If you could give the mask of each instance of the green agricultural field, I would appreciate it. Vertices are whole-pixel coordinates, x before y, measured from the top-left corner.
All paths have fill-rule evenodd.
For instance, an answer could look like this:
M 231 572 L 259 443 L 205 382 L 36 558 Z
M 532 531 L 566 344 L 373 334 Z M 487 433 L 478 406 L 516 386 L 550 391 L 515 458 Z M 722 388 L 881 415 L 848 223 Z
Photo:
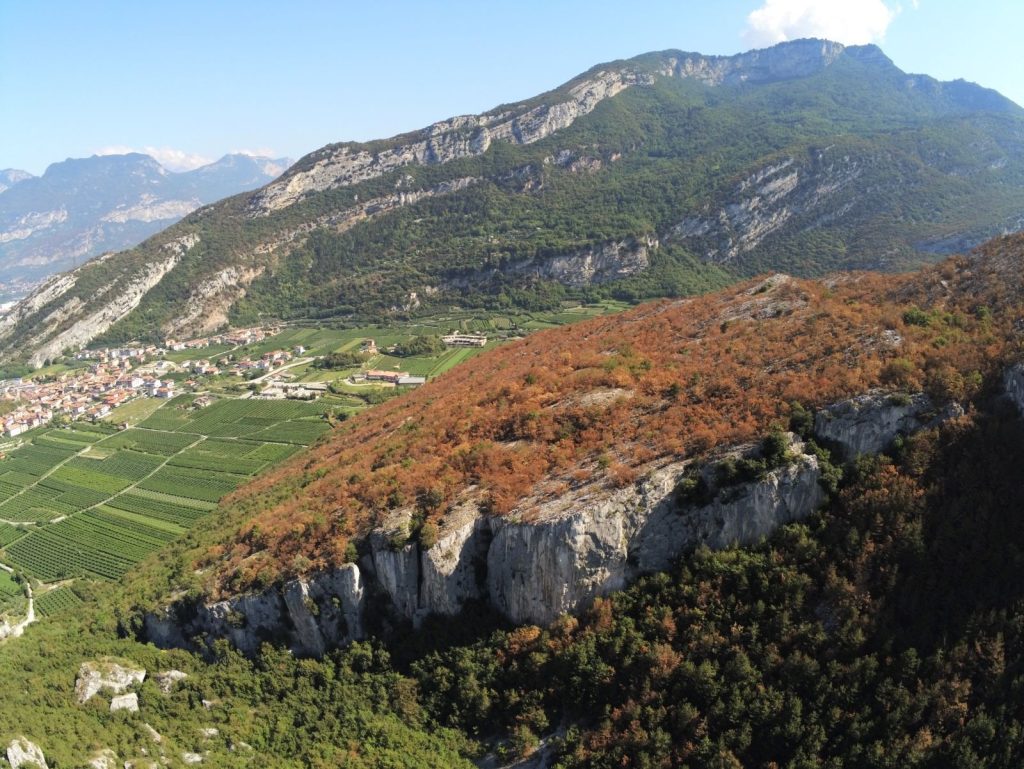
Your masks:
M 163 404 L 134 427 L 119 432 L 111 426 L 76 425 L 73 429 L 41 430 L 0 462 L 0 561 L 44 583 L 79 577 L 117 579 L 141 560 L 189 530 L 226 495 L 253 476 L 302 449 L 330 427 L 321 414 L 335 406 L 330 403 L 222 399 L 200 408 L 194 405 L 194 396 L 181 396 Z M 41 595 L 40 613 L 59 611 L 77 595 L 55 591 Z
M 73 610 L 82 604 L 82 599 L 67 586 L 60 586 L 38 596 L 35 600 L 36 611 L 42 616 L 47 617 Z
M 126 423 L 133 426 L 148 418 L 165 404 L 164 400 L 156 398 L 138 397 L 114 409 L 107 418 L 113 424 Z

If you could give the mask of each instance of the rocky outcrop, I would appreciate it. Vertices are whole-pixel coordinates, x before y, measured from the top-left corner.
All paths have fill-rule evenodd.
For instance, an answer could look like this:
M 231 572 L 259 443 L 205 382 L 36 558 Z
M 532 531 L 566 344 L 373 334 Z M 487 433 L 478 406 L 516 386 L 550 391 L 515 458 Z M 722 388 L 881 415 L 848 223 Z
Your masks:
M 103 690 L 115 695 L 121 694 L 134 685 L 142 683 L 147 675 L 145 669 L 130 667 L 108 660 L 82 662 L 76 679 L 75 692 L 78 703 L 84 703 Z
M 512 518 L 494 519 L 494 538 L 488 553 L 488 594 L 495 607 L 514 622 L 551 623 L 559 614 L 579 611 L 596 597 L 621 589 L 641 574 L 667 569 L 681 555 L 703 544 L 716 549 L 752 544 L 773 532 L 779 525 L 806 517 L 824 502 L 824 492 L 818 482 L 820 471 L 816 457 L 802 453 L 802 443 L 793 442 L 794 461 L 768 473 L 759 480 L 720 490 L 705 504 L 682 502 L 678 494 L 688 466 L 678 463 L 661 468 L 635 486 L 576 507 L 570 514 L 565 516 L 561 500 L 527 520 Z
M 221 601 L 189 607 L 176 604 L 160 614 L 150 614 L 145 618 L 144 635 L 157 645 L 165 648 L 193 646 L 192 638 L 227 638 L 238 648 L 248 654 L 255 653 L 264 641 L 284 642 L 297 654 L 309 656 L 322 655 L 327 648 L 364 636 L 363 613 L 366 595 L 359 567 L 354 564 L 345 564 L 335 569 L 318 574 L 311 578 L 289 581 L 282 589 L 272 588 L 260 593 L 245 594 Z
M 818 438 L 840 449 L 845 459 L 864 454 L 874 454 L 887 450 L 899 435 L 905 436 L 963 414 L 962 408 L 955 403 L 939 409 L 925 393 L 917 393 L 911 395 L 874 391 L 819 410 L 815 417 L 814 430 Z
M 117 769 L 118 763 L 117 755 L 111 749 L 107 748 L 98 751 L 90 758 L 87 765 L 91 769 Z
M 77 284 L 92 266 L 102 263 L 103 257 L 78 270 L 51 279 L 17 305 L 0 320 L 0 343 L 4 342 L 21 324 L 32 323 L 32 337 L 23 341 L 23 346 L 34 351 L 28 360 L 36 367 L 69 348 L 76 349 L 107 329 L 138 306 L 147 292 L 178 264 L 184 254 L 198 242 L 198 236 L 192 234 L 171 241 L 161 249 L 161 257 L 146 264 L 124 280 L 109 284 L 87 300 L 73 294 Z
M 725 205 L 687 217 L 674 226 L 667 237 L 690 244 L 708 261 L 728 263 L 757 248 L 766 238 L 791 226 L 806 229 L 823 225 L 847 215 L 857 203 L 843 194 L 864 171 L 864 162 L 855 157 L 829 148 L 817 152 L 800 163 L 792 156 L 756 170 L 740 181 L 731 192 L 727 192 Z
M 810 515 L 824 500 L 817 458 L 803 452 L 803 444 L 791 437 L 789 462 L 755 480 L 718 489 L 712 482 L 707 498 L 688 502 L 679 494 L 692 469 L 689 462 L 664 464 L 630 487 L 610 490 L 599 480 L 537 507 L 527 516 L 489 517 L 482 514 L 472 488 L 439 525 L 436 538 L 427 548 L 409 539 L 414 511 L 408 508 L 396 511 L 368 537 L 369 553 L 358 566 L 351 564 L 273 589 L 197 607 L 185 618 L 179 608 L 146 619 L 145 633 L 149 639 L 163 646 L 188 645 L 193 637 L 226 637 L 243 652 L 254 653 L 263 639 L 284 639 L 297 654 L 320 655 L 332 646 L 363 636 L 364 574 L 397 614 L 417 624 L 431 614 L 455 616 L 471 601 L 484 600 L 514 622 L 549 623 L 562 613 L 579 611 L 597 597 L 623 588 L 640 574 L 666 569 L 682 554 L 701 545 L 719 548 L 750 544 L 770 534 L 778 525 Z M 747 447 L 734 452 L 750 454 L 758 449 Z
M 163 671 L 156 673 L 154 677 L 162 693 L 169 695 L 177 683 L 188 678 L 188 674 L 180 670 L 170 669 L 172 670 Z
M 633 85 L 654 82 L 651 74 L 628 68 L 597 73 L 578 82 L 550 103 L 544 103 L 516 114 L 510 111 L 460 116 L 436 123 L 416 134 L 408 141 L 377 152 L 356 146 L 328 147 L 313 155 L 279 180 L 269 185 L 251 198 L 250 211 L 253 216 L 262 216 L 291 205 L 309 194 L 368 181 L 404 166 L 442 164 L 461 158 L 484 154 L 493 141 L 501 141 L 518 145 L 531 144 L 569 126 L 578 118 L 589 113 L 602 101 Z
M 1012 366 L 1005 371 L 1003 379 L 1004 391 L 1022 415 L 1024 415 L 1024 364 L 1019 363 Z
M 808 76 L 832 64 L 846 51 L 857 56 L 871 50 L 881 52 L 873 46 L 847 48 L 841 44 L 825 40 L 805 39 L 766 49 L 754 50 L 732 56 L 706 56 L 691 54 L 681 54 L 668 57 L 660 72 L 664 76 L 696 79 L 707 85 L 714 86 L 773 81 Z
M 520 510 L 499 518 L 482 512 L 480 491 L 470 487 L 428 535 L 418 530 L 414 508 L 395 509 L 367 538 L 367 553 L 360 562 L 287 583 L 284 587 L 196 607 L 185 619 L 173 611 L 146 619 L 146 636 L 160 645 L 187 645 L 194 636 L 225 637 L 245 652 L 254 652 L 263 639 L 284 639 L 297 653 L 319 655 L 331 647 L 364 636 L 363 613 L 368 590 L 382 595 L 395 613 L 417 625 L 430 615 L 456 616 L 471 602 L 485 601 L 514 623 L 548 624 L 564 613 L 579 612 L 596 598 L 624 588 L 641 575 L 668 569 L 680 556 L 702 546 L 718 549 L 755 544 L 784 524 L 805 518 L 825 502 L 820 462 L 795 435 L 787 434 L 785 445 L 776 445 L 770 460 L 762 455 L 762 445 L 734 447 L 697 467 L 690 461 L 668 462 L 647 470 L 640 480 L 623 488 L 610 488 L 602 477 L 552 498 L 524 501 Z M 846 458 L 886 450 L 898 435 L 907 435 L 964 413 L 956 403 L 938 410 L 924 393 L 905 395 L 875 391 L 821 409 L 814 420 L 815 439 L 837 449 Z M 1007 387 L 1024 409 L 1024 364 L 1007 373 Z M 612 391 L 613 397 L 625 397 L 626 391 Z
M 833 63 L 846 49 L 838 43 L 811 40 L 798 41 L 774 48 L 723 57 L 678 52 L 664 54 L 661 63 L 651 69 L 631 63 L 616 68 L 592 72 L 571 83 L 568 88 L 547 94 L 537 106 L 504 108 L 484 114 L 458 116 L 434 124 L 417 133 L 393 139 L 389 148 L 374 152 L 360 145 L 329 146 L 302 161 L 283 177 L 250 198 L 250 215 L 261 216 L 292 205 L 311 193 L 358 184 L 405 166 L 439 164 L 485 153 L 494 141 L 520 145 L 532 144 L 572 125 L 579 118 L 590 113 L 602 102 L 632 87 L 654 84 L 656 76 L 695 79 L 709 86 L 770 81 L 807 76 Z
M 502 277 L 524 277 L 556 281 L 568 286 L 581 287 L 618 280 L 643 271 L 650 265 L 650 252 L 660 246 L 656 237 L 648 236 L 641 239 L 627 239 L 599 244 L 561 255 L 543 257 L 539 256 L 502 265 L 461 273 L 452 277 L 447 281 L 450 286 L 460 288 L 483 284 Z
M 7 759 L 12 769 L 19 769 L 23 767 L 34 769 L 49 769 L 44 754 L 40 747 L 23 736 L 11 741 L 6 750 Z
M 112 697 L 110 704 L 110 712 L 115 712 L 124 710 L 131 712 L 139 712 L 138 694 L 134 692 L 126 694 Z

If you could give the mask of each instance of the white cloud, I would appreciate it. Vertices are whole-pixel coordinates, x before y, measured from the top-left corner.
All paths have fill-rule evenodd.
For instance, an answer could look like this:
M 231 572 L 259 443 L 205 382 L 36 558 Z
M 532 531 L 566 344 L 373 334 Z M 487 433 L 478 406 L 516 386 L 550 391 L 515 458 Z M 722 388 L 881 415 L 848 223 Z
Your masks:
M 872 43 L 882 39 L 888 27 L 898 13 L 898 9 L 889 7 L 883 0 L 763 0 L 763 5 L 749 14 L 743 36 L 747 43 L 754 46 L 770 45 L 789 40 L 808 37 L 823 38 L 851 45 Z
M 230 154 L 237 154 L 246 155 L 252 157 L 273 158 L 277 155 L 272 148 L 262 147 L 263 148 L 249 149 L 232 149 Z
M 94 154 L 101 155 L 107 155 L 124 154 L 136 152 L 149 155 L 170 171 L 185 171 L 194 169 L 213 162 L 213 159 L 202 155 L 168 147 L 161 148 L 150 146 L 135 148 L 123 145 L 114 145 L 99 149 Z

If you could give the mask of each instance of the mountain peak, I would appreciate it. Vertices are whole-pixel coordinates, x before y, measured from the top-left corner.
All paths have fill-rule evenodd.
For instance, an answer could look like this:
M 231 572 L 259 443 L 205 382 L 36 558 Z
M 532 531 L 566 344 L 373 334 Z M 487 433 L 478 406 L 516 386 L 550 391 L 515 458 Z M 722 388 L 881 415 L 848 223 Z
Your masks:
M 803 39 L 726 57 L 667 50 L 600 65 L 545 93 L 475 115 L 459 115 L 401 135 L 365 143 L 343 142 L 315 150 L 259 191 L 219 203 L 132 252 L 95 263 L 69 278 L 58 300 L 45 293 L 27 300 L 9 329 L 0 326 L 0 347 L 28 350 L 36 361 L 103 333 L 105 341 L 126 341 L 142 334 L 200 334 L 227 318 L 243 324 L 259 317 L 298 317 L 409 312 L 409 307 L 491 306 L 496 300 L 543 304 L 585 296 L 641 297 L 698 290 L 740 274 L 779 270 L 807 276 L 841 268 L 903 269 L 926 259 L 946 242 L 965 248 L 1014 225 L 1024 199 L 1021 154 L 1014 152 L 1023 116 L 1006 108 L 1006 100 L 969 84 L 946 84 L 901 72 L 876 46 L 846 46 L 829 40 Z M 244 177 L 259 159 L 228 156 L 212 165 Z M 52 303 L 74 307 L 56 329 L 41 310 Z M 183 269 L 178 269 L 185 243 L 198 250 Z M 169 272 L 140 274 L 136 264 L 161 265 Z M 165 289 L 150 294 L 149 274 L 165 281 Z M 169 176 L 182 181 L 207 175 L 201 170 Z M 990 121 L 992 109 L 1006 111 L 1008 120 Z M 78 322 L 79 316 L 103 317 L 101 325 Z M 106 299 L 86 288 L 109 284 Z M 112 304 L 127 294 L 134 302 Z
M 0 170 L 0 193 L 1 193 L 21 182 L 35 177 L 30 173 L 22 170 L 9 168 Z

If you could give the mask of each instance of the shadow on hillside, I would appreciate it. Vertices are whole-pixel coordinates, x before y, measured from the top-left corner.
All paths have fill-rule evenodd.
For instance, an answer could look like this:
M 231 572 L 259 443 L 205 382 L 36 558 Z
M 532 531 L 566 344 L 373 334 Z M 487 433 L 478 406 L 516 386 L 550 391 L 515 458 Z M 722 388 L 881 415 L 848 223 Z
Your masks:
M 1024 598 L 1024 422 L 1011 404 L 1001 399 L 995 401 L 968 426 L 958 425 L 943 429 L 924 479 L 927 489 L 921 536 L 923 548 L 913 564 L 907 564 L 889 601 L 892 628 L 906 643 L 928 651 L 948 640 L 964 637 L 965 629 L 1005 618 Z

